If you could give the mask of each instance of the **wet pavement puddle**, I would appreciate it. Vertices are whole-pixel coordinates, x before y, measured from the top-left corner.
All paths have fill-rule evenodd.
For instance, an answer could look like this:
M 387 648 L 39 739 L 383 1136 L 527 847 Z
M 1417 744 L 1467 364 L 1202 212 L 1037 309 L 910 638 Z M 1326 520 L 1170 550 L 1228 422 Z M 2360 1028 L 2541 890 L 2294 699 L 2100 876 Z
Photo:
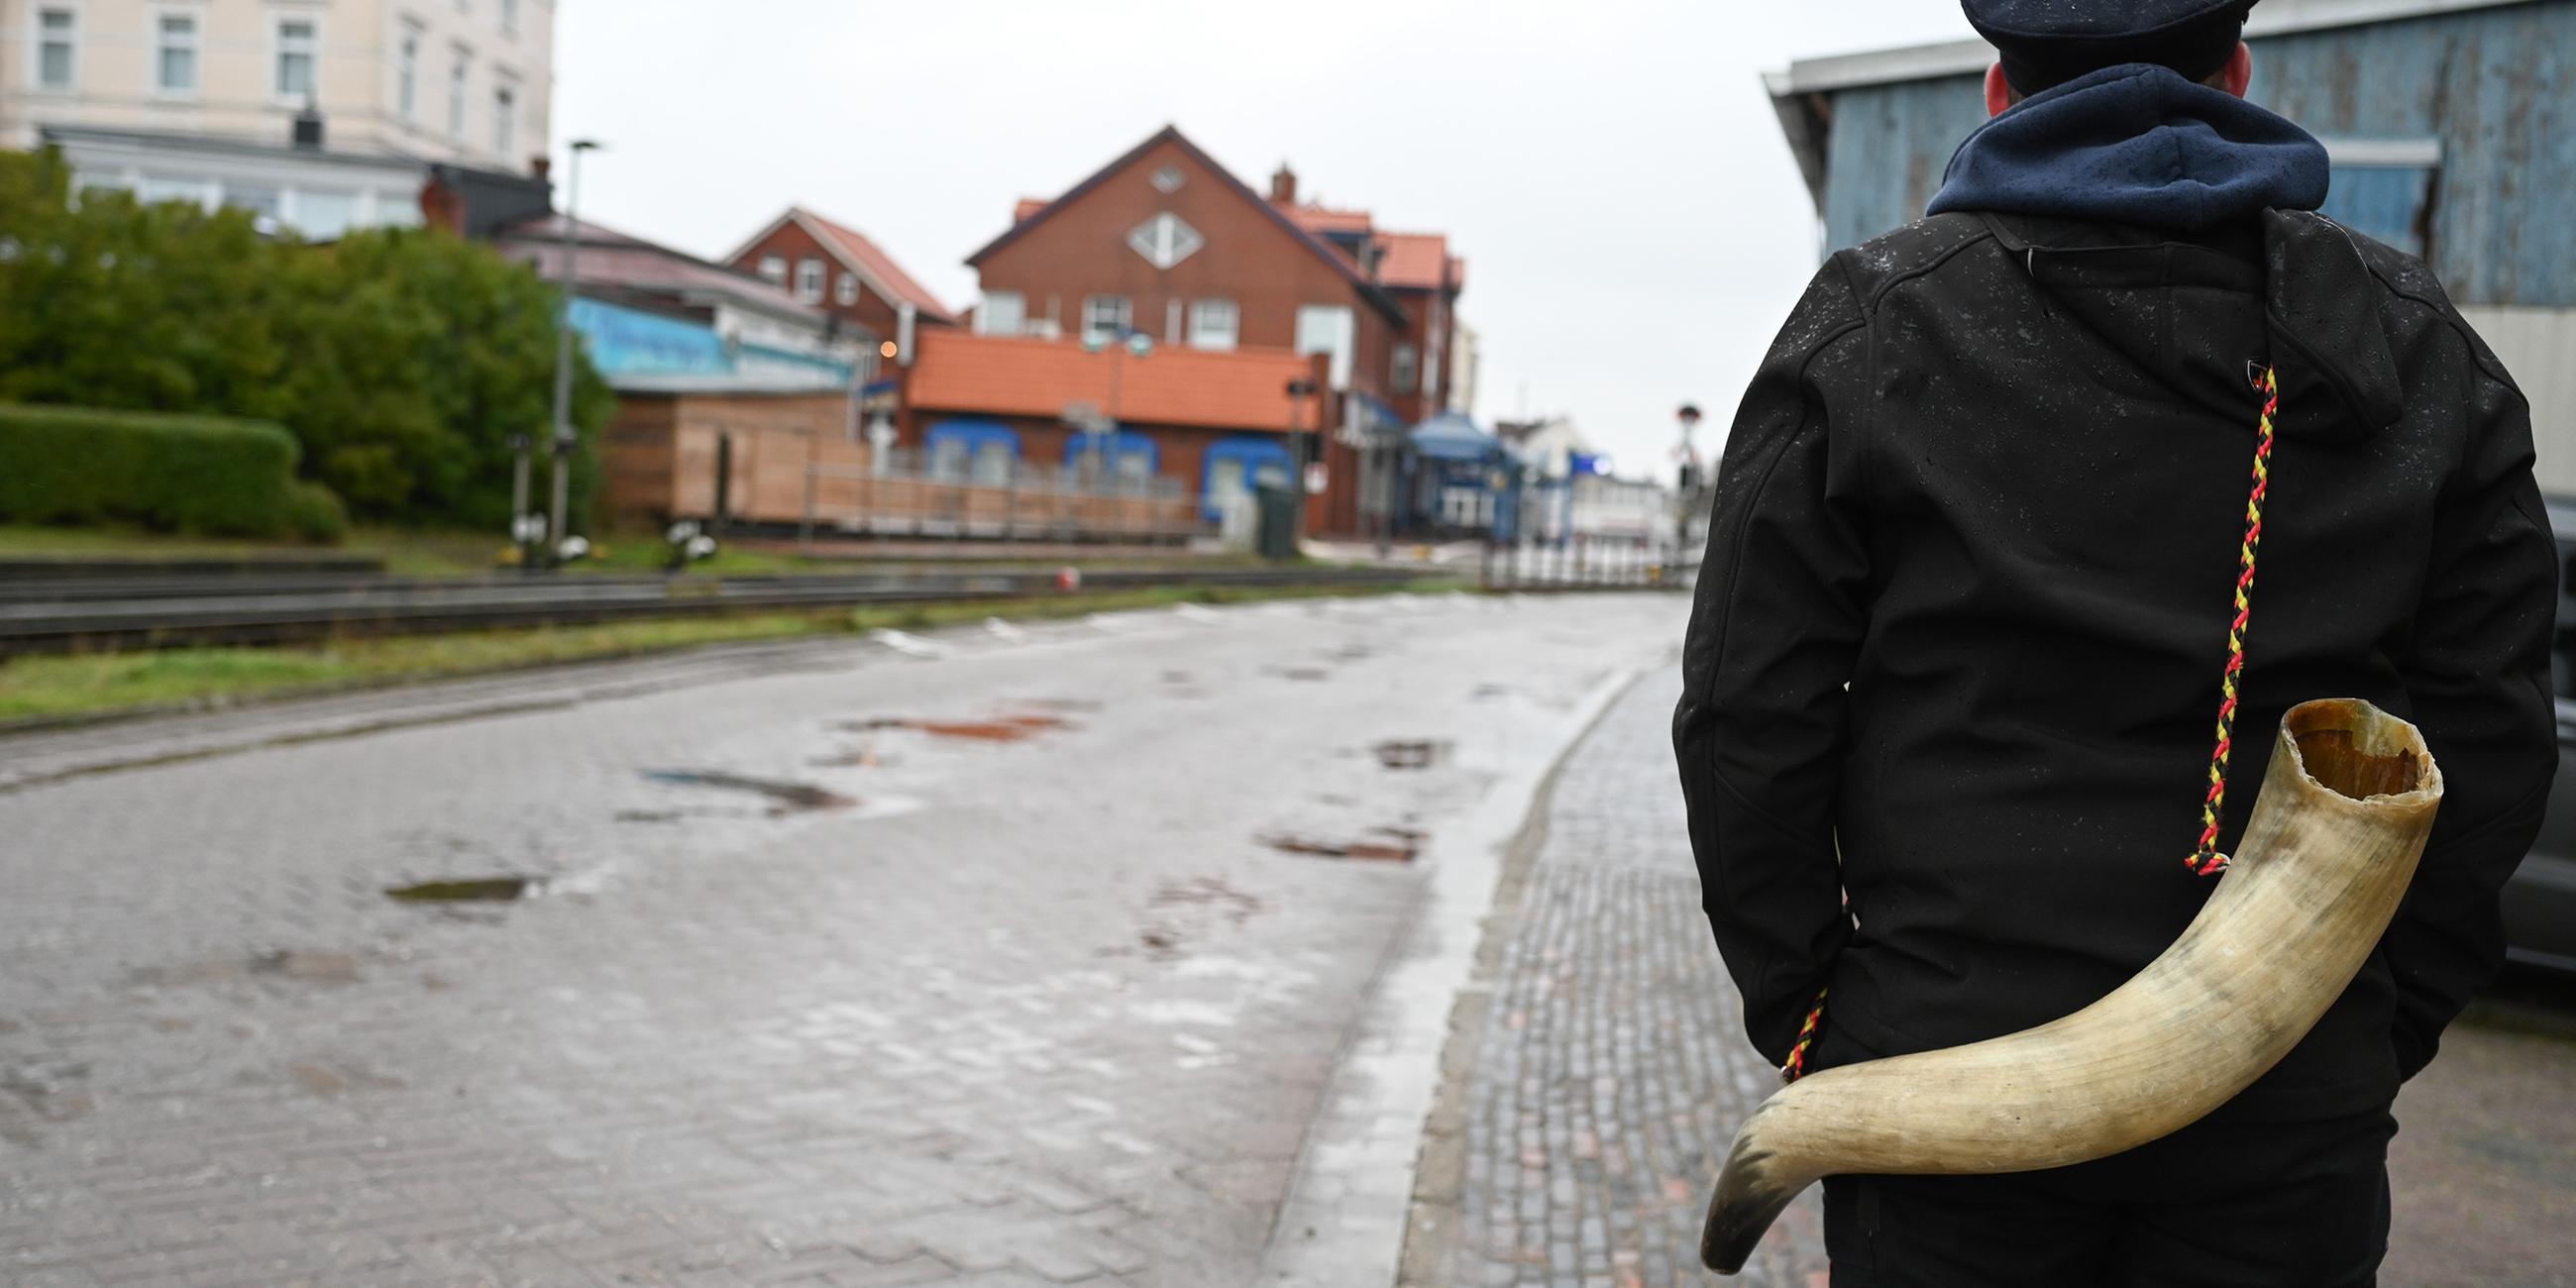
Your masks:
M 251 978 L 281 979 L 297 983 L 335 986 L 359 983 L 358 957 L 347 953 L 275 949 L 243 958 L 221 959 L 139 969 L 129 974 L 127 982 L 140 987 L 173 987 L 182 985 L 223 983 Z
M 1431 768 L 1447 759 L 1453 750 L 1453 744 L 1447 741 L 1417 740 L 1380 742 L 1372 750 L 1384 767 L 1390 770 L 1422 770 Z
M 1323 682 L 1331 679 L 1331 673 L 1328 669 L 1319 667 L 1268 667 L 1265 673 L 1296 682 Z
M 1381 862 L 1401 863 L 1413 861 L 1419 850 L 1418 840 L 1401 838 L 1386 841 L 1366 840 L 1341 841 L 1284 833 L 1273 833 L 1258 837 L 1260 843 L 1281 852 L 1299 856 Z M 1395 829 L 1378 829 L 1382 833 L 1390 833 Z
M 512 902 L 541 893 L 544 884 L 533 878 L 522 876 L 496 877 L 442 880 L 389 888 L 384 891 L 387 897 L 399 902 L 429 904 Z
M 798 812 L 848 809 L 858 805 L 857 800 L 811 784 L 765 779 L 714 771 L 688 770 L 653 770 L 644 772 L 645 779 L 665 785 L 699 787 L 753 794 L 769 801 L 768 816 L 774 819 Z
M 997 743 L 1015 743 L 1029 740 L 1043 733 L 1073 730 L 1079 726 L 1059 715 L 1035 713 L 1005 715 L 983 720 L 933 720 L 891 717 L 841 723 L 835 727 L 845 732 L 868 733 L 891 731 L 917 732 L 941 739 Z M 1058 709 L 1075 709 L 1069 705 Z

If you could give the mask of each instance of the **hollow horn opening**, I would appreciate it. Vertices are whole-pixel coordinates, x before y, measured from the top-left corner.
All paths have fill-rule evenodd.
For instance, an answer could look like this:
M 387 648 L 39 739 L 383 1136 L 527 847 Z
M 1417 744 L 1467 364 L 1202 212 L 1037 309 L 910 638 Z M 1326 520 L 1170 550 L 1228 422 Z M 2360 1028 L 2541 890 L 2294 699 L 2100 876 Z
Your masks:
M 2346 701 L 2328 701 L 2305 704 L 2290 712 L 2284 723 L 2296 746 L 2306 774 L 2321 787 L 2352 800 L 2411 793 L 2425 787 L 2427 761 L 2415 748 L 2408 726 L 2365 705 Z

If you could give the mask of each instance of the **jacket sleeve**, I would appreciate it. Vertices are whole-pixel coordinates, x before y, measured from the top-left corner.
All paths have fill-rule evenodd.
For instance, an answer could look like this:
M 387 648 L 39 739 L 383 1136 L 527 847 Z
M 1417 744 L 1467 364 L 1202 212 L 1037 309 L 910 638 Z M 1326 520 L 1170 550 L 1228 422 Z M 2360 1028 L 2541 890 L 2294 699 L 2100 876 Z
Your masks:
M 2548 659 L 2558 594 L 2555 546 L 2534 477 L 2529 407 L 2482 344 L 2472 339 L 2471 439 L 2460 469 L 2438 504 L 2431 565 L 2411 642 L 2399 660 L 2417 723 L 2444 773 L 2446 797 L 2413 884 L 2382 944 L 2399 989 L 2394 1042 L 2402 1076 L 2410 1078 L 2433 1059 L 2441 1031 L 2500 969 L 2505 951 L 2499 891 L 2533 842 L 2558 764 Z
M 1833 822 L 1840 757 L 1846 741 L 1846 687 L 1866 624 L 1867 557 L 1862 514 L 1851 489 L 1866 382 L 1864 314 L 1838 261 L 1826 263 L 1760 366 L 1733 424 L 1716 478 L 1710 529 L 1683 655 L 1683 694 L 1675 719 L 1675 744 L 1706 912 L 1725 964 L 1743 996 L 1748 1036 L 1765 1058 L 1781 1063 L 1852 927 L 1843 905 Z

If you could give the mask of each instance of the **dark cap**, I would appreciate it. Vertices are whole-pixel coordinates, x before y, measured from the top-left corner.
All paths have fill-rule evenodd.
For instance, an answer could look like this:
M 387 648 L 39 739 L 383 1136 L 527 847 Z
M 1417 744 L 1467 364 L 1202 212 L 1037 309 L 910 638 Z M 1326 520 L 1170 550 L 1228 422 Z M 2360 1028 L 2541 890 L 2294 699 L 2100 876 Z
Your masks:
M 2204 80 L 2224 67 L 2233 53 L 2254 0 L 1963 0 L 1963 9 L 1974 28 L 1997 48 L 2008 81 L 2023 94 L 2035 94 L 2102 68 L 2129 63 L 2151 63 L 2168 67 L 2192 80 Z

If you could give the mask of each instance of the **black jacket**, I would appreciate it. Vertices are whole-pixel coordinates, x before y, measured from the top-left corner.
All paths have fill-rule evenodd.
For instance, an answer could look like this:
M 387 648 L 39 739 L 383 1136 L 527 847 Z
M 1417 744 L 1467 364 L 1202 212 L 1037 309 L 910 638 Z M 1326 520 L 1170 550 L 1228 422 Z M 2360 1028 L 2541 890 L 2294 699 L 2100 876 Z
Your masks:
M 2364 972 L 2303 1044 L 2231 1112 L 2297 1117 L 2370 1109 L 2431 1058 L 2439 1033 L 2502 961 L 2498 890 L 2533 838 L 2556 761 L 2546 659 L 2555 597 L 2554 548 L 2532 478 L 2528 404 L 2421 263 L 2313 214 L 2274 211 L 2201 234 L 2158 233 L 2095 222 L 1965 213 L 1939 215 L 1832 258 L 1817 275 L 1753 381 L 1726 445 L 1687 649 L 1675 737 L 1707 910 L 1759 1050 L 1782 1060 L 1818 988 L 1831 984 L 1821 1065 L 1940 1048 L 2014 1032 L 2078 1010 L 2124 982 L 2174 940 L 2215 884 L 2188 871 L 2213 736 L 2259 412 L 2248 363 L 2276 366 L 2282 395 L 2222 849 L 2242 831 L 2284 710 L 2318 697 L 2363 697 L 2420 725 L 2445 773 L 2448 797 L 2409 899 Z

